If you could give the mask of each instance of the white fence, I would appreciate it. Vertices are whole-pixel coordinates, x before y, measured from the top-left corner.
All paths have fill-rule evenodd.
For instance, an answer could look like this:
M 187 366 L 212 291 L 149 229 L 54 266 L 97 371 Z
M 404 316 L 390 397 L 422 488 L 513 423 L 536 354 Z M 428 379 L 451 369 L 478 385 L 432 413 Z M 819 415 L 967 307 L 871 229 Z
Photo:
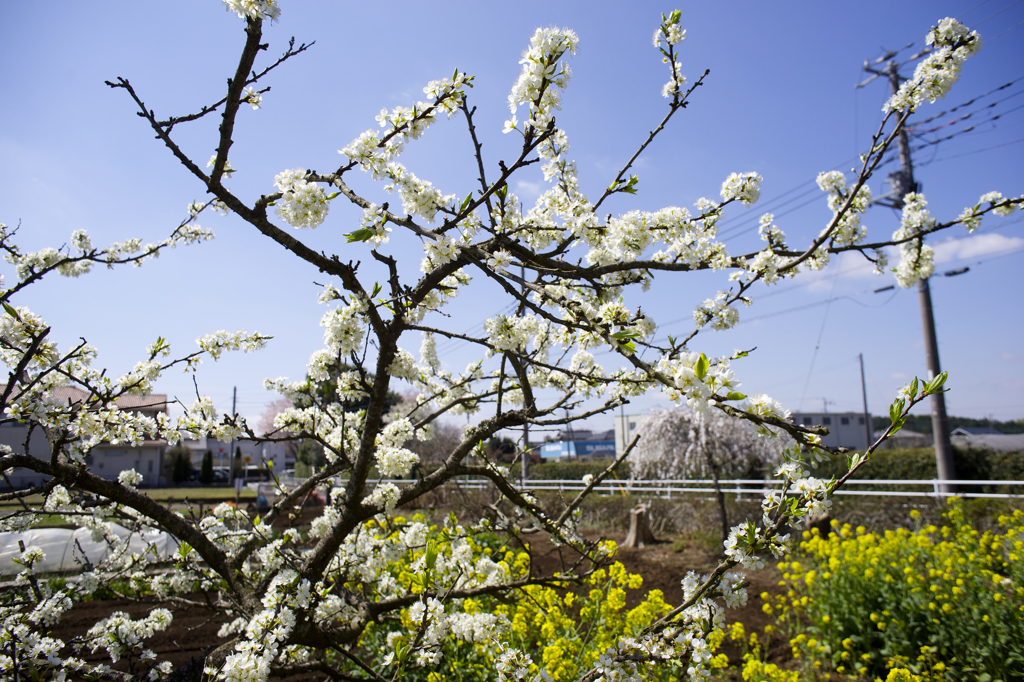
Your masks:
M 984 480 L 980 481 L 924 479 L 850 479 L 835 495 L 898 497 L 920 497 L 1015 498 L 1024 497 L 1024 481 Z M 592 491 L 600 495 L 632 494 L 670 498 L 694 493 L 711 494 L 715 492 L 713 479 L 626 480 L 606 479 Z M 767 492 L 781 489 L 782 481 L 773 479 L 721 479 L 719 484 L 723 492 L 741 498 L 745 496 L 761 496 Z M 526 490 L 570 492 L 583 490 L 586 486 L 580 479 L 554 479 L 550 480 L 526 480 Z M 452 479 L 448 484 L 466 489 L 483 489 L 493 486 L 487 478 Z M 899 490 L 862 490 L 858 486 L 925 486 L 932 489 L 927 491 Z M 978 486 L 1010 486 L 1020 488 L 1016 493 L 974 492 Z M 250 483 L 250 487 L 259 486 L 258 492 L 271 495 L 272 485 Z M 957 493 L 942 492 L 942 485 L 955 485 L 959 489 Z M 282 483 L 288 487 L 300 483 L 302 479 L 282 479 Z M 399 485 L 414 483 L 412 479 L 390 480 Z M 513 479 L 518 485 L 522 480 Z

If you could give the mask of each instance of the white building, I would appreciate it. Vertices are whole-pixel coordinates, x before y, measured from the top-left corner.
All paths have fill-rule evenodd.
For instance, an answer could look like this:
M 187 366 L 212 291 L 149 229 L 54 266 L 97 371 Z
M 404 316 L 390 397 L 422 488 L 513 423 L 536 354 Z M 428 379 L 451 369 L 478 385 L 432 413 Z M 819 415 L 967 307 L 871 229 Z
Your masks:
M 115 480 L 122 471 L 132 469 L 143 475 L 142 487 L 158 486 L 165 484 L 164 458 L 168 443 L 164 440 L 147 437 L 140 445 L 102 443 L 94 447 L 86 457 L 85 462 L 91 472 L 107 480 Z M 167 396 L 163 394 L 152 394 L 148 396 L 124 395 L 115 402 L 119 409 L 155 418 L 157 413 L 167 413 Z M 0 424 L 0 443 L 7 445 L 17 452 L 25 452 L 26 437 L 30 436 L 28 425 L 12 421 Z M 26 453 L 41 459 L 50 459 L 50 446 L 42 430 L 37 427 L 31 432 Z M 12 486 L 19 488 L 37 486 L 49 477 L 21 468 L 15 470 L 8 477 Z M 88 399 L 88 393 L 75 387 L 64 387 L 56 390 L 52 398 L 55 402 L 76 404 Z M 6 487 L 6 483 L 0 480 L 0 487 Z
M 822 436 L 822 444 L 834 448 L 843 447 L 855 450 L 866 450 L 869 445 L 868 440 L 868 430 L 865 425 L 865 415 L 861 413 L 850 412 L 844 413 L 816 413 L 793 413 L 790 420 L 795 424 L 805 426 L 823 426 L 829 430 L 828 435 Z
M 280 442 L 262 443 L 258 444 L 248 440 L 238 440 L 233 443 L 219 441 L 213 438 L 205 437 L 194 439 L 183 437 L 181 443 L 191 451 L 191 460 L 193 469 L 199 471 L 205 454 L 208 450 L 212 453 L 214 469 L 229 469 L 236 449 L 241 449 L 243 458 L 248 457 L 250 465 L 262 466 L 264 461 L 273 463 L 273 471 L 278 474 L 295 466 L 294 448 L 290 451 L 287 443 Z
M 632 439 L 637 433 L 648 415 L 642 414 L 614 415 L 614 431 L 615 457 L 621 455 Z

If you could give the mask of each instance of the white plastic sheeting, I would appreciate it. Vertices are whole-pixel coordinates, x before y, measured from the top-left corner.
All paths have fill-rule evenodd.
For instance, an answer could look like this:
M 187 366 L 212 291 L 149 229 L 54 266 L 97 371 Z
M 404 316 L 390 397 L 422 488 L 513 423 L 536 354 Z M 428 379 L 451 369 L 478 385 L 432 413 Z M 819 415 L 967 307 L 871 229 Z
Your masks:
M 94 540 L 91 530 L 80 528 L 75 530 L 52 528 L 35 529 L 24 532 L 0 532 L 0 575 L 15 575 L 25 568 L 13 560 L 21 557 L 20 540 L 26 548 L 34 545 L 43 551 L 45 558 L 34 565 L 33 572 L 56 572 L 80 570 L 87 561 L 95 566 L 108 557 L 113 550 L 120 550 L 127 541 L 129 551 L 144 555 L 150 561 L 166 560 L 177 551 L 179 543 L 175 538 L 161 531 L 151 531 L 143 533 L 131 533 L 120 525 L 108 522 L 107 525 L 113 535 L 121 542 L 121 546 L 112 548 L 105 539 Z

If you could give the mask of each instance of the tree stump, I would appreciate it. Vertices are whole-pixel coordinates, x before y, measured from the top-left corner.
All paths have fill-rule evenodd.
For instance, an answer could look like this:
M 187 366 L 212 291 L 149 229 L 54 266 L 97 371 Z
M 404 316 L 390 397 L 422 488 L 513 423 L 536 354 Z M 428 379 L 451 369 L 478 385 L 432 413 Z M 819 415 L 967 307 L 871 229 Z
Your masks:
M 648 511 L 650 504 L 640 504 L 630 510 L 630 527 L 629 532 L 623 546 L 626 547 L 637 548 L 658 543 L 650 528 Z
M 811 531 L 817 527 L 821 538 L 827 538 L 830 534 L 832 530 L 831 525 L 832 520 L 829 514 L 826 514 L 812 518 L 808 516 L 805 520 L 805 528 L 807 531 Z

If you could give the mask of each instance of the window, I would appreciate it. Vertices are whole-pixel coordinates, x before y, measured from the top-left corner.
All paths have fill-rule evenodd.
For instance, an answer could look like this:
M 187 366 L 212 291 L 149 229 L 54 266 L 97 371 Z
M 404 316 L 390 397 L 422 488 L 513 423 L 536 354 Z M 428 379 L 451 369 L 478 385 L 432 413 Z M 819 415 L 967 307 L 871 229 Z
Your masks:
M 860 417 L 859 416 L 858 421 L 860 425 L 864 425 L 864 417 Z
M 804 417 L 802 420 L 802 424 L 807 425 L 813 425 L 813 418 L 811 417 Z
M 628 427 L 630 431 L 635 430 L 637 425 L 635 421 L 630 421 Z
M 829 417 L 823 417 L 822 420 L 822 424 L 825 425 L 830 425 L 831 423 L 831 418 Z
M 848 425 L 849 423 L 849 418 L 847 417 L 841 417 L 841 425 Z
M 151 473 L 153 472 L 153 460 L 149 460 L 148 463 L 148 472 Z

